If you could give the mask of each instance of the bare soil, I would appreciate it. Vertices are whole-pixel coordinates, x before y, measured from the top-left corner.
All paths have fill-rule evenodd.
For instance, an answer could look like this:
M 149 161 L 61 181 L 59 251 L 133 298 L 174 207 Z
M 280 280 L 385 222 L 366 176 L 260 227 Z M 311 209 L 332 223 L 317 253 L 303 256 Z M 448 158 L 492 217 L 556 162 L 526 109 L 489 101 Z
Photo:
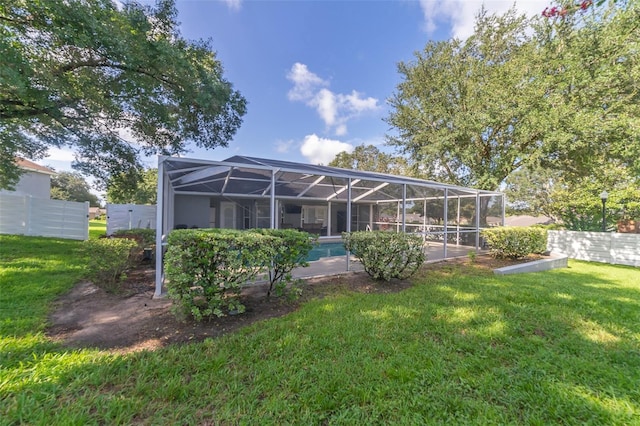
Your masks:
M 241 299 L 247 310 L 243 314 L 218 318 L 199 323 L 192 321 L 181 322 L 170 312 L 171 300 L 167 298 L 153 299 L 155 272 L 151 263 L 142 262 L 134 270 L 130 271 L 117 293 L 109 293 L 93 283 L 86 281 L 80 282 L 68 293 L 58 299 L 49 318 L 48 336 L 69 348 L 95 347 L 120 353 L 144 350 L 153 350 L 172 344 L 198 341 L 222 335 L 261 320 L 282 316 L 295 310 L 304 302 L 313 298 L 320 298 L 332 293 L 350 291 L 365 293 L 387 293 L 400 291 L 411 286 L 411 282 L 396 280 L 388 283 L 372 281 L 365 272 L 353 272 L 330 277 L 307 280 L 302 297 L 292 302 L 283 297 L 266 297 L 267 289 L 265 284 L 248 286 L 242 291 Z M 489 270 L 532 260 L 526 259 L 515 261 L 494 259 L 485 255 L 476 257 L 473 267 Z M 441 268 L 454 263 L 469 263 L 469 259 L 456 259 L 425 265 L 425 270 Z

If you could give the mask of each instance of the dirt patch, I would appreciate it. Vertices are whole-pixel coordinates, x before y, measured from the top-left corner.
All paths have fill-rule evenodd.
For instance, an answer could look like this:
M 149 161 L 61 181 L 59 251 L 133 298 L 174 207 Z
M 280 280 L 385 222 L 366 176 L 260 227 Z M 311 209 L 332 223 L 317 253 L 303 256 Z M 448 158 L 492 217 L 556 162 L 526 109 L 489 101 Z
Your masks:
M 386 293 L 401 291 L 411 286 L 411 282 L 397 280 L 387 283 L 372 281 L 364 272 L 344 274 L 330 277 L 307 280 L 302 297 L 294 302 L 278 297 L 266 298 L 266 284 L 254 285 L 244 288 L 241 297 L 247 311 L 240 315 L 223 317 L 200 323 L 178 321 L 170 311 L 171 301 L 167 298 L 153 299 L 155 272 L 150 263 L 141 263 L 136 269 L 130 272 L 117 294 L 110 294 L 90 282 L 81 282 L 68 293 L 56 301 L 53 314 L 49 318 L 50 327 L 46 331 L 52 339 L 72 348 L 95 347 L 123 353 L 142 350 L 152 350 L 171 344 L 198 341 L 228 333 L 260 320 L 282 316 L 296 309 L 307 300 L 341 292 Z M 518 261 L 498 260 L 485 256 L 478 256 L 472 266 L 488 270 L 532 260 L 528 259 Z M 435 269 L 455 263 L 469 263 L 469 259 L 457 259 L 426 265 L 425 269 Z

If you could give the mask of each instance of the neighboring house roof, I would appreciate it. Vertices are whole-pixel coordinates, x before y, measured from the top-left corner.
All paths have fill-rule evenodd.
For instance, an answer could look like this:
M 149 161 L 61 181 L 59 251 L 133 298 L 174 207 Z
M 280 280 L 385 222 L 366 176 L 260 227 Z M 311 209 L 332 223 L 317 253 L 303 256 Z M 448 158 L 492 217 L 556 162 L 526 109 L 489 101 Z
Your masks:
M 536 217 L 527 215 L 520 215 L 514 216 L 505 217 L 505 226 L 513 226 L 524 227 L 541 224 L 549 224 L 554 222 L 551 218 L 544 216 L 540 216 Z
M 491 226 L 500 226 L 502 223 L 502 219 L 501 217 L 491 216 L 487 216 L 486 219 L 487 224 Z
M 22 169 L 28 171 L 42 173 L 55 176 L 56 172 L 49 168 L 35 163 L 29 160 L 22 158 L 17 157 L 16 160 L 17 165 Z

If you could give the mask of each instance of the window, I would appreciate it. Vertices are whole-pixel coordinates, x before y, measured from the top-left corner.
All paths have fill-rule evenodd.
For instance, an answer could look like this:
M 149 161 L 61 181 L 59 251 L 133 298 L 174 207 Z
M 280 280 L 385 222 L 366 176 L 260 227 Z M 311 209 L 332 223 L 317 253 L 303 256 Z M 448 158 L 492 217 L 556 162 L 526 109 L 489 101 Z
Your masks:
M 319 224 L 324 225 L 327 221 L 327 206 L 315 206 L 303 205 L 302 208 L 302 220 L 301 218 L 303 224 Z

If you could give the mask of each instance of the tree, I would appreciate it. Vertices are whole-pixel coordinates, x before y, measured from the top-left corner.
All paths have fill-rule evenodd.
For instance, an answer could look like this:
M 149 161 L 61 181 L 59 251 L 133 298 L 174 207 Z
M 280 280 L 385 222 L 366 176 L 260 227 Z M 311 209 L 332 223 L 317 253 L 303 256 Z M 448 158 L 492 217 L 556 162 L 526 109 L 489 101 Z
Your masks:
M 381 173 L 402 175 L 406 173 L 406 162 L 404 158 L 390 155 L 379 150 L 375 145 L 362 145 L 356 147 L 353 152 L 349 153 L 345 151 L 338 154 L 329 164 L 329 166 L 338 167 L 347 169 L 368 171 Z
M 561 177 L 561 173 L 551 169 L 542 167 L 538 165 L 528 167 L 519 169 L 510 174 L 506 180 L 504 190 L 507 200 L 507 211 L 511 214 L 527 214 L 537 216 L 541 215 L 549 217 L 555 221 L 559 220 L 558 212 L 552 207 L 553 203 L 552 193 L 553 195 L 554 184 L 558 182 Z
M 157 200 L 157 178 L 158 170 L 154 168 L 145 170 L 140 174 L 140 178 L 135 182 L 131 183 L 121 179 L 116 176 L 112 178 L 107 186 L 107 192 L 106 197 L 108 203 L 126 204 L 130 203 L 135 204 L 156 204 Z
M 222 77 L 223 71 L 209 41 L 186 41 L 179 33 L 174 0 L 160 0 L 155 8 L 112 0 L 0 0 L 0 152 L 0 159 L 19 157 L 40 159 L 49 147 L 69 147 L 76 151 L 75 169 L 96 176 L 98 183 L 105 184 L 110 176 L 142 171 L 138 156 L 156 154 L 172 155 L 186 152 L 188 142 L 206 148 L 224 147 L 240 125 L 246 110 L 246 100 Z M 11 162 L 0 161 L 0 184 L 7 187 L 16 182 L 17 171 Z
M 521 200 L 521 206 L 563 221 L 570 229 L 601 230 L 601 217 L 599 193 L 605 188 L 610 192 L 607 217 L 613 221 L 622 218 L 626 214 L 639 214 L 634 206 L 640 204 L 637 177 L 640 173 L 640 130 L 637 124 L 640 113 L 640 67 L 637 59 L 640 10 L 637 5 L 620 1 L 603 7 L 598 1 L 589 13 L 555 15 L 560 19 L 541 21 L 537 29 L 542 57 L 546 58 L 546 77 L 548 81 L 545 97 L 549 103 L 548 128 L 541 145 L 540 162 L 520 169 L 507 179 L 507 190 L 510 200 Z
M 585 176 L 575 180 L 561 180 L 554 184 L 551 195 L 551 201 L 550 209 L 562 222 L 568 229 L 584 231 L 600 231 L 602 224 L 602 208 L 600 193 L 605 189 L 608 193 L 608 199 L 606 203 L 606 221 L 609 229 L 620 219 L 640 219 L 640 178 L 629 173 L 629 169 L 623 165 L 613 163 L 600 166 L 591 176 Z
M 640 70 L 638 56 L 640 9 L 635 2 L 618 2 L 593 14 L 572 14 L 561 20 L 537 19 L 532 26 L 524 17 L 517 17 L 513 10 L 502 16 L 488 16 L 483 12 L 478 16 L 475 33 L 466 41 L 453 40 L 428 43 L 423 52 L 417 53 L 415 62 L 398 64 L 403 79 L 390 101 L 393 110 L 386 120 L 398 130 L 398 136 L 388 137 L 388 142 L 409 156 L 412 163 L 434 179 L 491 190 L 496 190 L 513 171 L 539 165 L 561 172 L 563 179 L 577 181 L 592 174 L 598 166 L 616 161 L 640 173 Z
M 95 194 L 91 193 L 89 185 L 81 174 L 77 172 L 64 172 L 59 172 L 51 178 L 51 198 L 54 199 L 69 201 L 82 202 L 88 201 L 92 207 L 97 207 L 101 205 L 98 198 Z
M 526 18 L 511 10 L 503 16 L 489 15 L 483 10 L 477 17 L 475 33 L 465 41 L 453 40 L 428 43 L 423 51 L 415 53 L 416 59 L 413 63 L 400 63 L 397 68 L 404 78 L 389 101 L 393 109 L 386 121 L 398 130 L 398 136 L 388 137 L 388 142 L 410 156 L 412 163 L 430 178 L 457 184 L 491 190 L 497 190 L 502 181 L 512 172 L 534 156 L 544 129 L 544 123 L 538 106 L 544 95 L 544 88 L 536 78 L 539 72 L 536 47 L 527 32 L 530 27 Z
M 630 169 L 620 162 L 614 161 L 596 167 L 592 174 L 578 178 L 568 175 L 564 175 L 558 171 L 537 167 L 533 169 L 523 169 L 513 173 L 507 180 L 505 191 L 511 204 L 510 209 L 512 213 L 542 214 L 562 223 L 570 230 L 601 231 L 602 216 L 600 193 L 605 189 L 608 193 L 606 217 L 609 227 L 617 221 L 625 219 L 640 219 L 640 177 L 634 175 Z
M 545 59 L 545 74 L 548 81 L 545 96 L 548 107 L 549 130 L 544 134 L 542 164 L 561 171 L 567 179 L 570 175 L 578 179 L 592 175 L 594 170 L 607 163 L 620 162 L 640 174 L 640 128 L 637 121 L 640 116 L 640 64 L 637 53 L 640 48 L 640 8 L 637 2 L 617 2 L 585 14 L 571 14 L 560 20 L 542 20 L 536 30 L 540 41 L 541 56 Z

